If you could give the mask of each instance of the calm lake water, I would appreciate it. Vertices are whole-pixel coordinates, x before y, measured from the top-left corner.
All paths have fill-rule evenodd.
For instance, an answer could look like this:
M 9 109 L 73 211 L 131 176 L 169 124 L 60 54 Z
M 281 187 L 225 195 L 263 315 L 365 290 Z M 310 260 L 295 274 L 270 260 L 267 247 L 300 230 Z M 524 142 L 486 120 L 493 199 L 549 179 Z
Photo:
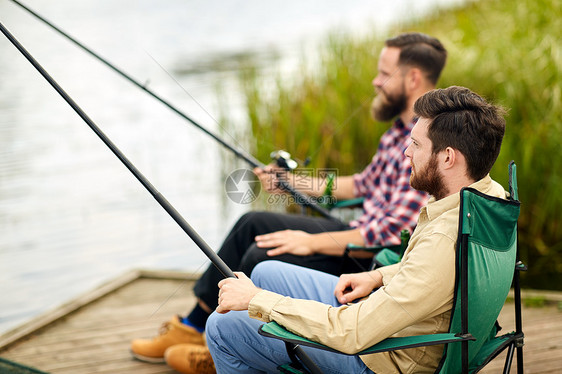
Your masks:
M 133 176 L 11 44 L 0 35 L 0 334 L 132 268 L 154 268 L 202 271 L 209 263 L 201 252 Z M 236 80 L 236 56 L 254 55 L 264 74 L 280 70 L 289 76 L 298 63 L 301 50 L 309 50 L 333 28 L 361 33 L 434 10 L 435 6 L 457 4 L 460 0 L 383 1 L 209 0 L 70 0 L 46 1 L 28 0 L 26 4 L 163 97 L 206 128 L 218 133 L 221 129 L 217 119 L 221 111 L 237 119 L 244 132 L 242 104 Z M 251 206 L 230 202 L 224 191 L 224 160 L 231 165 L 234 156 L 209 137 L 48 28 L 10 1 L 1 1 L 0 20 L 192 226 L 216 250 L 234 221 Z

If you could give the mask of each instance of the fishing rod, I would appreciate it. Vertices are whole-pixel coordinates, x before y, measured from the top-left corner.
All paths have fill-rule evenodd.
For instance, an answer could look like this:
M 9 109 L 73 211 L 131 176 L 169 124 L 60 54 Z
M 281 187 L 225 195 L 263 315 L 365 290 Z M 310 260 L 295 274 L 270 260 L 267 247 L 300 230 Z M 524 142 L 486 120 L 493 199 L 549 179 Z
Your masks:
M 205 254 L 217 268 L 225 277 L 235 277 L 234 273 L 185 220 L 180 214 L 168 201 L 126 157 L 78 105 L 48 73 L 11 33 L 10 33 L 0 21 L 0 30 L 7 38 L 35 68 L 62 97 L 111 150 L 127 168 L 152 195 L 156 200 Z
M 167 101 L 149 89 L 146 85 L 139 82 L 107 60 L 49 21 L 28 7 L 17 0 L 10 0 L 60 34 L 118 74 L 145 92 L 177 114 L 208 135 L 232 152 L 238 157 L 250 164 L 252 168 L 263 168 L 266 166 L 251 155 L 244 151 L 236 148 L 216 134 L 205 128 Z M 322 207 L 313 199 L 309 196 L 297 191 L 286 179 L 282 177 L 282 173 L 277 173 L 279 187 L 289 193 L 295 198 L 295 202 L 300 205 L 309 207 L 326 218 L 335 219 L 328 210 Z M 295 161 L 289 162 L 283 162 L 288 159 L 285 157 L 281 159 L 275 158 L 278 165 L 288 170 L 296 169 L 297 165 Z
M 225 278 L 231 277 L 236 278 L 234 273 L 187 222 L 181 215 L 169 202 L 127 158 L 78 105 L 23 46 L 0 22 L 0 30 L 7 38 L 46 80 L 98 136 L 151 194 L 156 200 L 177 223 L 204 253 Z M 306 366 L 310 369 L 313 374 L 321 374 L 320 369 L 316 365 L 302 350 L 300 346 L 296 345 L 293 349 L 300 353 L 302 352 L 301 359 Z

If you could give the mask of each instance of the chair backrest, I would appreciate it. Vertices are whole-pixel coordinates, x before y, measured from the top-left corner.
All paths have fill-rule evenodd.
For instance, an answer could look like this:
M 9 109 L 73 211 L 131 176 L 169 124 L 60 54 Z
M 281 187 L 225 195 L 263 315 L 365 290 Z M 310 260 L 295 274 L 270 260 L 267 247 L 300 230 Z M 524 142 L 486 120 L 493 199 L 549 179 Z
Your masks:
M 450 344 L 446 346 L 437 372 L 452 373 L 468 372 L 468 367 L 484 343 L 495 336 L 496 331 L 495 324 L 510 289 L 514 273 L 517 250 L 517 220 L 519 216 L 520 204 L 517 200 L 516 182 L 512 178 L 511 168 L 515 166 L 510 165 L 510 194 L 506 200 L 488 196 L 470 188 L 461 189 L 459 232 L 457 244 L 457 272 L 454 302 L 449 332 L 470 334 L 477 340 L 458 344 Z

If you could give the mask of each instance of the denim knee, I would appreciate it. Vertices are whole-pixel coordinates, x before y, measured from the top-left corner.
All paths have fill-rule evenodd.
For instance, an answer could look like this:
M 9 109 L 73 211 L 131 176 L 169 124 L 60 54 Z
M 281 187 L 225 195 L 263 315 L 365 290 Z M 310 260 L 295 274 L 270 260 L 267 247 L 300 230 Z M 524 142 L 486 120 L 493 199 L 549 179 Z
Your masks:
M 229 315 L 220 314 L 214 311 L 209 317 L 206 323 L 205 330 L 206 340 L 210 350 L 213 351 L 213 346 L 215 351 L 221 344 L 221 331 L 224 331 L 224 324 L 227 323 L 229 318 L 224 318 Z
M 273 277 L 285 263 L 275 260 L 269 260 L 258 263 L 255 267 L 252 272 L 250 277 L 256 286 L 262 283 L 262 280 Z
M 217 320 L 216 315 L 217 317 L 218 313 L 214 312 L 212 313 L 211 313 L 207 320 L 205 327 L 205 332 L 208 344 L 212 344 L 213 340 L 210 336 L 215 337 L 218 330 L 217 325 Z

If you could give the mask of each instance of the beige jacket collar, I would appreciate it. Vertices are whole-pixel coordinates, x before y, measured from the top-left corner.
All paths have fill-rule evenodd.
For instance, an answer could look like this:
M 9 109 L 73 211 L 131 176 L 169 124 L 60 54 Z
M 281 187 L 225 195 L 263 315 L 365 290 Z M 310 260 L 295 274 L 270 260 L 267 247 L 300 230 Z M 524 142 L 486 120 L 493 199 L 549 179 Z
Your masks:
M 428 220 L 433 220 L 439 216 L 443 213 L 452 209 L 458 206 L 460 201 L 460 193 L 455 193 L 444 198 L 439 200 L 435 200 L 433 196 L 430 198 L 426 207 L 422 208 L 421 212 L 426 215 Z M 492 180 L 489 174 L 480 180 L 468 186 L 468 187 L 473 188 L 488 195 L 492 188 Z

